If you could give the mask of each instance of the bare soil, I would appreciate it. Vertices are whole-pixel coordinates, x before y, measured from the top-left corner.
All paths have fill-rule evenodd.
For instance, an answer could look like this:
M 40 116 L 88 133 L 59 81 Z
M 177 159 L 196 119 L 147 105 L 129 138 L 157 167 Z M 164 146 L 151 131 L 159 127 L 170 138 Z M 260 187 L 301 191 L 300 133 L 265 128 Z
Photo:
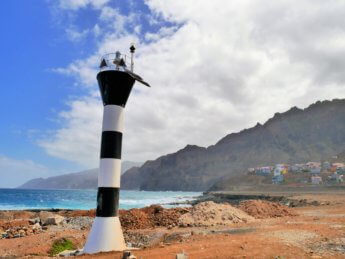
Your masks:
M 249 215 L 254 217 L 255 218 L 260 219 L 269 218 L 282 217 L 289 216 L 293 216 L 297 215 L 293 212 L 293 210 L 286 206 L 275 202 L 266 201 L 262 200 L 249 200 L 245 201 L 241 201 L 238 207 L 240 209 L 245 212 Z
M 298 195 L 297 199 L 307 200 L 306 206 L 302 207 L 288 208 L 273 204 L 280 212 L 286 209 L 288 213 L 259 213 L 255 220 L 225 225 L 183 227 L 177 226 L 175 218 L 187 214 L 189 210 L 177 212 L 173 210 L 149 209 L 137 210 L 143 212 L 143 217 L 151 223 L 146 226 L 138 228 L 134 226 L 136 221 L 130 218 L 130 212 L 125 212 L 127 218 L 130 222 L 124 230 L 126 240 L 130 245 L 141 248 L 132 252 L 138 258 L 175 258 L 176 254 L 184 251 L 190 258 L 341 258 L 345 258 L 345 193 L 340 194 L 319 194 Z M 0 257 L 13 257 L 42 258 L 46 257 L 54 240 L 65 237 L 73 241 L 77 247 L 82 248 L 85 242 L 93 214 L 91 212 L 58 212 L 71 221 L 59 226 L 52 226 L 38 233 L 33 233 L 23 237 L 0 239 Z M 28 219 L 36 217 L 35 213 L 29 212 L 8 212 L 0 214 L 0 232 L 13 223 L 13 227 L 23 224 L 27 224 Z M 92 255 L 82 255 L 77 258 L 121 258 L 122 253 L 115 252 Z M 259 201 L 253 201 L 251 205 L 255 204 L 260 210 L 267 207 Z M 318 206 L 310 205 L 309 201 L 318 201 Z M 160 222 L 168 222 L 163 226 L 159 226 Z M 169 220 L 164 219 L 165 214 Z M 251 213 L 248 209 L 247 213 Z

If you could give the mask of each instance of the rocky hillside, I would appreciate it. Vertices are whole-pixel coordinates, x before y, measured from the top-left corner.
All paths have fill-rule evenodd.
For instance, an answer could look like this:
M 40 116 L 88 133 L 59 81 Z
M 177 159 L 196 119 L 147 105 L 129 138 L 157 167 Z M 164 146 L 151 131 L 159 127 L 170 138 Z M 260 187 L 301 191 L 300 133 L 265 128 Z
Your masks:
M 75 173 L 66 174 L 47 178 L 39 178 L 33 179 L 29 181 L 18 187 L 22 189 L 97 189 L 98 173 L 98 168 Z M 122 164 L 122 173 L 135 166 L 139 166 L 143 163 L 124 161 Z
M 205 191 L 218 181 L 243 172 L 249 167 L 263 166 L 268 164 L 283 163 L 298 163 L 308 161 L 319 161 L 323 158 L 334 156 L 345 149 L 345 100 L 336 99 L 332 101 L 317 102 L 304 109 L 294 107 L 284 113 L 277 113 L 263 125 L 258 123 L 255 127 L 227 135 L 215 144 L 206 148 L 197 146 L 188 145 L 175 153 L 163 156 L 153 161 L 148 161 L 139 168 L 135 168 L 125 173 L 122 177 L 122 187 L 126 189 L 161 190 Z

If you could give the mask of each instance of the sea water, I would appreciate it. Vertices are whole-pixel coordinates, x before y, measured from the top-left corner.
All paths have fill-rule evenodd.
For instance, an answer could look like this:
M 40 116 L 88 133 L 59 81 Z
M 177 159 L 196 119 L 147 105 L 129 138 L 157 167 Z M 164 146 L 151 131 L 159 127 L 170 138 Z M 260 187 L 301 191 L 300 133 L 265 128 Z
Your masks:
M 14 189 L 0 189 L 0 210 L 11 210 L 34 209 L 92 209 L 96 207 L 96 202 L 97 190 L 36 190 Z M 160 204 L 165 207 L 177 207 L 171 203 L 180 203 L 185 201 L 194 199 L 202 193 L 198 192 L 180 192 L 166 191 L 162 192 L 142 191 L 128 191 L 124 190 L 120 192 L 120 209 L 140 208 L 154 204 Z

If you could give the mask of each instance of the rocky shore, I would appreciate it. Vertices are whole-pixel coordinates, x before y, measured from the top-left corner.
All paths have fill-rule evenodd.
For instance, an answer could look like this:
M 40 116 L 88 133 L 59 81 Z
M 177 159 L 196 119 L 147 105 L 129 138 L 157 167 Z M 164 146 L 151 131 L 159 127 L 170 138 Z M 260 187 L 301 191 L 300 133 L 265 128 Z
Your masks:
M 149 251 L 155 251 L 159 248 L 164 250 L 170 247 L 182 247 L 191 242 L 210 242 L 215 235 L 227 239 L 234 235 L 238 237 L 245 236 L 254 243 L 262 243 L 261 237 L 269 236 L 268 241 L 277 235 L 282 238 L 279 231 L 285 232 L 297 228 L 295 235 L 299 236 L 298 232 L 301 225 L 309 233 L 315 222 L 321 221 L 322 213 L 319 209 L 339 209 L 339 204 L 345 204 L 344 197 L 334 200 L 309 197 L 294 197 L 295 200 L 306 200 L 305 205 L 300 207 L 287 206 L 281 203 L 264 200 L 243 200 L 235 204 L 225 202 L 203 201 L 193 206 L 182 208 L 164 208 L 158 204 L 139 209 L 121 210 L 119 215 L 128 247 L 133 247 L 142 249 L 135 253 L 144 255 Z M 0 211 L 0 256 L 15 257 L 27 256 L 32 257 L 54 255 L 51 248 L 60 240 L 68 240 L 77 249 L 82 249 L 95 216 L 95 210 L 27 210 L 23 211 Z M 338 225 L 337 249 L 342 249 L 341 234 L 345 236 L 345 219 L 335 219 L 327 217 L 331 222 L 324 222 L 320 225 L 318 230 L 314 229 L 312 233 L 319 231 L 327 231 L 317 235 L 326 237 L 330 240 L 337 235 L 322 227 L 329 225 Z M 142 258 L 162 258 L 151 253 L 149 257 Z M 322 247 L 327 247 L 328 241 L 323 240 Z M 319 206 L 309 204 L 317 200 Z M 313 234 L 305 234 L 312 240 Z M 193 245 L 188 250 L 193 252 Z M 276 232 L 270 234 L 268 230 Z M 112 258 L 121 258 L 113 256 Z

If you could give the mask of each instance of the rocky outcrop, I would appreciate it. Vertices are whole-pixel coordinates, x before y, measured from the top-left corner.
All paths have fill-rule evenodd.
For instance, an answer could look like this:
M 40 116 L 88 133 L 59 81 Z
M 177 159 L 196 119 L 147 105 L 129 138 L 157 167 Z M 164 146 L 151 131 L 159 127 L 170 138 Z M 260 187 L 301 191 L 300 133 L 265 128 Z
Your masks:
M 284 113 L 277 113 L 263 125 L 258 123 L 255 127 L 227 135 L 215 144 L 206 148 L 197 146 L 189 145 L 173 154 L 166 155 L 152 161 L 148 161 L 139 168 L 124 174 L 122 178 L 122 187 L 128 189 L 153 190 L 162 190 L 205 191 L 215 184 L 230 176 L 240 174 L 250 167 L 262 166 L 279 163 L 298 163 L 308 161 L 319 161 L 337 154 L 345 149 L 345 100 L 336 100 L 330 101 L 317 102 L 304 109 L 294 107 Z

